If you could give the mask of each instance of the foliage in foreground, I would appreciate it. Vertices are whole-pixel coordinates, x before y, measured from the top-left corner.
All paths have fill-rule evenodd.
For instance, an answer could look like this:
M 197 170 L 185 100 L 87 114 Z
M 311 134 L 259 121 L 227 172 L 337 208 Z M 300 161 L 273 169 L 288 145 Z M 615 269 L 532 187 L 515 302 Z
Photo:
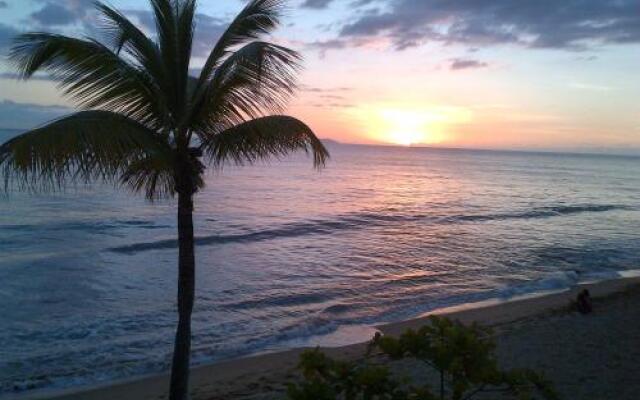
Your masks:
M 491 339 L 491 331 L 476 324 L 469 326 L 442 317 L 432 316 L 428 324 L 417 330 L 409 330 L 397 338 L 376 336 L 370 345 L 368 357 L 362 362 L 350 362 L 331 359 L 318 349 L 307 351 L 301 355 L 299 366 L 304 378 L 303 382 L 290 384 L 288 390 L 288 399 L 295 400 L 468 400 L 481 393 L 494 393 L 521 400 L 532 399 L 558 399 L 554 390 L 541 374 L 528 369 L 500 369 L 494 354 L 495 342 Z M 436 389 L 424 382 L 430 381 L 427 376 L 421 377 L 420 382 L 414 382 L 407 377 L 400 377 L 392 373 L 388 367 L 376 362 L 370 356 L 373 350 L 378 350 L 382 355 L 383 361 L 409 359 L 419 361 L 437 374 Z

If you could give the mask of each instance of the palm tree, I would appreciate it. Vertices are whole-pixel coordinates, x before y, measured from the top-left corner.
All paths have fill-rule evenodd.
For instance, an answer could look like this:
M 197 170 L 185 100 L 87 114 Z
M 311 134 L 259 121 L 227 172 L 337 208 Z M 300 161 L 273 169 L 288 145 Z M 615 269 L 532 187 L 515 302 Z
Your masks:
M 170 400 L 187 399 L 191 340 L 191 315 L 194 303 L 195 275 L 194 239 L 192 216 L 194 195 L 204 185 L 203 174 L 207 166 L 220 169 L 227 162 L 248 163 L 300 149 L 311 152 L 315 167 L 323 166 L 329 154 L 307 125 L 292 117 L 278 115 L 295 88 L 294 78 L 301 58 L 293 50 L 259 39 L 278 25 L 284 0 L 251 0 L 229 26 L 209 54 L 197 78 L 189 76 L 194 30 L 196 0 L 150 0 L 156 25 L 156 35 L 151 39 L 120 12 L 104 4 L 96 4 L 102 20 L 103 41 L 90 38 L 82 39 L 47 33 L 25 33 L 16 38 L 8 57 L 25 80 L 38 71 L 48 72 L 77 104 L 81 111 L 20 135 L 0 146 L 0 168 L 5 180 L 5 188 L 54 190 L 69 182 L 107 181 L 136 192 L 144 192 L 149 200 L 177 195 L 179 251 L 178 270 L 178 320 L 171 374 Z

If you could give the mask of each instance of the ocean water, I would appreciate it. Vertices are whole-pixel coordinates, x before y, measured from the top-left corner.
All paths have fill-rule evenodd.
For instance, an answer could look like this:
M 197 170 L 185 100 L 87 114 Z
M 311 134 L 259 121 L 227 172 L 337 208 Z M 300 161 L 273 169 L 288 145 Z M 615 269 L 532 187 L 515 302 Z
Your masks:
M 207 188 L 197 196 L 195 220 L 197 240 L 197 297 L 194 316 L 194 363 L 206 363 L 330 338 L 335 345 L 355 339 L 367 326 L 410 318 L 441 307 L 569 287 L 581 281 L 608 278 L 640 266 L 640 158 L 626 157 L 357 146 L 330 144 L 332 158 L 325 170 L 316 173 L 305 156 L 294 156 L 272 164 L 228 169 L 207 176 Z M 0 393 L 100 383 L 168 370 L 176 321 L 175 306 L 177 263 L 175 208 L 173 200 L 153 204 L 105 185 L 79 186 L 54 195 L 12 193 L 0 200 Z

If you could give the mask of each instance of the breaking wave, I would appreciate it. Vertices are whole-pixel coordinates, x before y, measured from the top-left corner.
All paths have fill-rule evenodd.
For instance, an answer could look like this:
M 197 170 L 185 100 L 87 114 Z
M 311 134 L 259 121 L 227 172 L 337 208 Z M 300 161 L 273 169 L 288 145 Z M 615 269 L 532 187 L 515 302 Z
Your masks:
M 565 205 L 535 208 L 527 211 L 514 212 L 444 216 L 425 214 L 388 214 L 369 212 L 362 212 L 339 216 L 335 219 L 317 220 L 311 220 L 303 222 L 284 224 L 276 228 L 237 234 L 201 236 L 195 239 L 196 246 L 204 246 L 231 243 L 251 242 L 310 235 L 329 234 L 336 231 L 362 229 L 370 227 L 409 222 L 443 224 L 455 224 L 473 222 L 481 222 L 558 217 L 584 213 L 598 213 L 619 210 L 631 210 L 629 206 L 615 205 Z M 130 254 L 152 250 L 172 249 L 178 247 L 177 238 L 147 242 L 143 242 L 109 248 L 111 252 Z

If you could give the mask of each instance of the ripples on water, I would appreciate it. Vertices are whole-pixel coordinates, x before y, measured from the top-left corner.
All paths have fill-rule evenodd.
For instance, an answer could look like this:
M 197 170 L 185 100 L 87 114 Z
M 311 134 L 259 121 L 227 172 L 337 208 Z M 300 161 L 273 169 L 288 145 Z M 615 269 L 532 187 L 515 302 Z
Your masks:
M 636 268 L 640 263 L 640 183 L 638 158 L 415 149 L 332 145 L 332 160 L 322 173 L 313 172 L 310 160 L 299 157 L 265 166 L 226 169 L 222 174 L 209 176 L 207 189 L 197 196 L 197 301 L 194 316 L 194 360 L 201 363 L 304 343 L 310 337 L 348 331 L 354 327 L 409 318 L 439 307 L 571 286 L 581 280 L 615 276 L 617 271 Z M 150 205 L 140 199 L 101 186 L 77 188 L 55 196 L 17 194 L 1 199 L 0 230 L 0 387 L 5 391 L 87 384 L 165 370 L 169 365 L 175 321 L 176 266 L 175 207 L 171 201 Z

